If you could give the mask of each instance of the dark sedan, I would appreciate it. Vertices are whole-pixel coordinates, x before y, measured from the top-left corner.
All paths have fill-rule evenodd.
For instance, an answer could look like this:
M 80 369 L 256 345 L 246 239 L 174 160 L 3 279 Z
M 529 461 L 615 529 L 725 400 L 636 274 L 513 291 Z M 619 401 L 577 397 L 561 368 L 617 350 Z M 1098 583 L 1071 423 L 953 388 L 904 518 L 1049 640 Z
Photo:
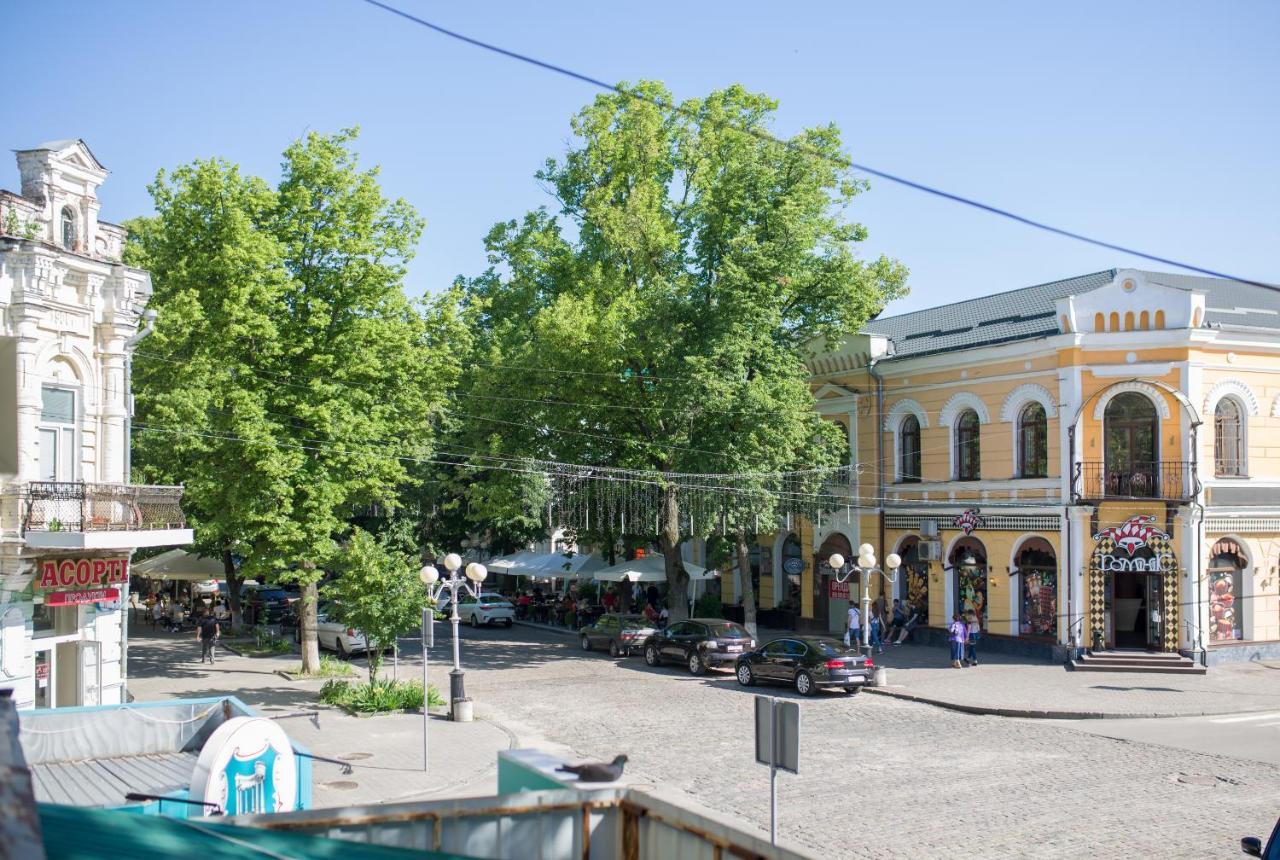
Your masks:
M 792 684 L 801 695 L 812 695 L 822 688 L 839 687 L 855 695 L 867 681 L 874 666 L 870 656 L 863 656 L 855 649 L 847 648 L 835 639 L 816 637 L 789 637 L 774 640 L 739 657 L 736 662 L 736 675 L 740 684 L 748 687 L 759 682 Z
M 607 648 L 612 657 L 630 656 L 633 651 L 640 648 L 643 642 L 657 631 L 642 615 L 630 614 L 607 613 L 601 616 L 592 624 L 580 629 L 580 641 L 582 649 L 589 651 L 597 647 Z
M 653 668 L 663 663 L 680 663 L 687 666 L 693 675 L 703 674 L 710 666 L 735 661 L 741 654 L 755 647 L 755 641 L 743 626 L 721 619 L 709 619 L 703 618 L 674 623 L 664 630 L 651 635 L 645 642 L 643 651 L 646 663 Z

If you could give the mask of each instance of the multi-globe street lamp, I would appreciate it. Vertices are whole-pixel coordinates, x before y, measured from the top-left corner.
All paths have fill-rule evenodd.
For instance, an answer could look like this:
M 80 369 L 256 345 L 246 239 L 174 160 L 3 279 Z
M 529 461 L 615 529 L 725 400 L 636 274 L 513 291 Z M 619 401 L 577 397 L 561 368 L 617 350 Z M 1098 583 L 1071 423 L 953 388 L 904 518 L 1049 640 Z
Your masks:
M 488 572 L 485 566 L 477 562 L 469 563 L 465 569 L 465 578 L 458 575 L 463 560 L 457 553 L 448 553 L 441 562 L 448 572 L 448 578 L 442 579 L 436 566 L 428 564 L 421 569 L 420 577 L 432 602 L 437 602 L 446 589 L 449 593 L 453 642 L 453 668 L 450 672 L 450 695 L 451 719 L 455 721 L 470 721 L 472 717 L 472 701 L 466 697 L 464 686 L 464 673 L 460 665 L 458 596 L 461 589 L 479 600 L 481 591 L 481 585 Z M 426 639 L 425 627 L 429 622 L 427 612 L 431 611 L 429 607 L 424 613 L 424 643 Z M 424 663 L 427 658 L 424 649 Z M 424 683 L 424 697 L 427 690 Z
M 902 560 L 898 554 L 890 553 L 885 560 L 889 573 L 877 566 L 874 548 L 870 543 L 864 543 L 859 548 L 859 556 L 857 565 L 851 565 L 849 571 L 842 574 L 845 563 L 844 557 L 839 553 L 833 553 L 828 560 L 828 565 L 834 570 L 837 582 L 845 583 L 855 572 L 859 574 L 862 592 L 861 601 L 862 606 L 861 617 L 862 647 L 865 653 L 870 654 L 870 574 L 879 574 L 891 585 L 896 583 L 898 570 Z

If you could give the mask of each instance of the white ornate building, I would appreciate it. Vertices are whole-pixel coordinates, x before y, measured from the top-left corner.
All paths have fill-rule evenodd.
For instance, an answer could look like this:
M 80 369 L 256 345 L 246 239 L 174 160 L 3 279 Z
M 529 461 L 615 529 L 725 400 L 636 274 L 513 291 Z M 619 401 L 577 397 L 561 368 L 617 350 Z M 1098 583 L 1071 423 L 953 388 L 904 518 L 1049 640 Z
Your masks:
M 108 174 L 82 140 L 61 140 L 17 152 L 22 193 L 0 191 L 0 438 L 10 442 L 8 474 L 0 474 L 0 688 L 12 688 L 19 707 L 109 704 L 124 700 L 127 631 L 121 607 L 127 599 L 129 561 L 135 548 L 190 542 L 180 507 L 181 488 L 129 485 L 130 355 L 149 330 L 152 315 L 145 308 L 152 291 L 149 274 L 121 263 L 125 229 L 100 220 L 97 190 Z

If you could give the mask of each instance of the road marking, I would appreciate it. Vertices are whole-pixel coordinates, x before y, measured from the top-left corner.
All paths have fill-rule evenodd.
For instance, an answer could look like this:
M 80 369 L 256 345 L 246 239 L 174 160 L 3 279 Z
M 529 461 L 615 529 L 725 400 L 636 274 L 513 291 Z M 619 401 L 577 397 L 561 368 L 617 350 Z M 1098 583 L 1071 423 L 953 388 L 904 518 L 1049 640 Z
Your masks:
M 1245 715 L 1214 719 L 1209 720 L 1211 723 L 1220 724 L 1224 724 L 1255 721 L 1280 717 L 1280 712 L 1270 712 L 1266 713 Z

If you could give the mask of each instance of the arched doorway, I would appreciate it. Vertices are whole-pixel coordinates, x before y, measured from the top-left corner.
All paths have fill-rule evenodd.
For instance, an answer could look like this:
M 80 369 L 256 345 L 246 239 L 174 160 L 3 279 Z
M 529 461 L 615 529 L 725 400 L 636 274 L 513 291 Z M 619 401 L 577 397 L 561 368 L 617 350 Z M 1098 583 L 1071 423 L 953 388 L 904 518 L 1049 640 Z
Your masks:
M 928 626 L 929 594 L 928 583 L 929 563 L 920 558 L 920 538 L 913 535 L 903 539 L 897 551 L 902 559 L 902 564 L 898 574 L 895 597 L 901 602 L 904 613 L 909 617 L 914 613 L 918 614 L 920 625 Z
M 1158 526 L 1154 515 L 1141 514 L 1101 529 L 1093 537 L 1097 542 L 1089 563 L 1089 630 L 1087 640 L 1091 647 L 1132 648 L 1175 652 L 1179 643 L 1178 563 L 1170 535 Z
M 1209 585 L 1209 641 L 1217 643 L 1244 639 L 1244 607 L 1240 602 L 1243 595 L 1243 571 L 1247 567 L 1246 556 L 1236 541 L 1226 538 L 1217 541 L 1211 549 L 1208 571 Z
M 847 611 L 851 601 L 860 599 L 855 577 L 843 583 L 838 582 L 835 571 L 827 561 L 832 554 L 838 553 L 844 557 L 845 564 L 841 571 L 848 571 L 854 555 L 850 541 L 844 535 L 837 532 L 827 537 L 815 555 L 815 594 L 814 617 L 819 624 L 824 624 L 827 631 L 843 631 Z
M 1121 393 L 1110 400 L 1106 407 L 1104 417 L 1105 463 L 1104 490 L 1109 497 L 1154 498 L 1159 496 L 1159 434 L 1158 417 L 1155 404 L 1143 394 L 1129 391 Z
M 953 612 L 963 615 L 970 611 L 974 612 L 983 631 L 987 630 L 987 585 L 988 563 L 985 545 L 975 537 L 967 536 L 958 540 L 953 547 L 949 556 L 949 563 L 953 576 Z
M 1015 559 L 1015 569 L 1018 581 L 1018 635 L 1038 637 L 1056 638 L 1058 629 L 1057 604 L 1058 573 L 1056 555 L 1048 541 L 1038 536 L 1027 540 L 1020 548 Z

